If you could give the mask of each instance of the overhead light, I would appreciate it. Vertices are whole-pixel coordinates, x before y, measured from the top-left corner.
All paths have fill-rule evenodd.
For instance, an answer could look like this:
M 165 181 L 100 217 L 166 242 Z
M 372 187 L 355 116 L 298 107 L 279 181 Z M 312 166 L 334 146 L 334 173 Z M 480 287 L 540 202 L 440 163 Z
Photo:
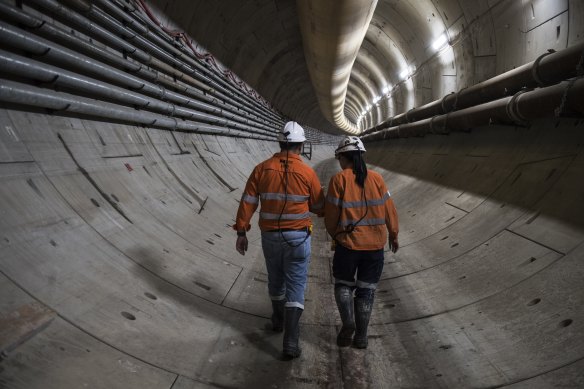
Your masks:
M 414 70 L 415 70 L 413 66 L 410 65 L 405 69 L 400 72 L 399 77 L 404 80 L 408 78 L 413 74 Z
M 384 87 L 382 92 L 384 93 L 382 94 L 387 94 L 391 91 L 392 87 L 388 85 Z
M 381 98 L 381 96 L 377 96 L 373 99 L 373 103 L 377 103 Z
M 366 108 L 367 112 L 368 111 L 371 109 L 371 105 L 367 105 Z
M 445 34 L 441 34 L 432 44 L 432 48 L 435 50 L 440 50 L 446 46 L 447 46 L 448 42 L 447 36 Z

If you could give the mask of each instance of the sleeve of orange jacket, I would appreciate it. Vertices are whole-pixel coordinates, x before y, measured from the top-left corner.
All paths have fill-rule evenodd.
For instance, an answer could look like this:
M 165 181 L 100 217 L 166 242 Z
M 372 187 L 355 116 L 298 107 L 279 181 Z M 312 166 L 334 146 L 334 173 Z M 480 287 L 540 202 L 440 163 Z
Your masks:
M 385 184 L 382 185 L 389 195 L 389 197 L 385 203 L 385 215 L 386 225 L 391 239 L 397 238 L 399 231 L 399 224 L 397 211 L 394 203 L 391 197 L 391 195 Z
M 319 216 L 324 216 L 324 195 L 321 184 L 315 172 L 312 171 L 310 182 L 310 189 L 309 210 Z
M 248 231 L 251 227 L 250 222 L 253 215 L 258 206 L 259 202 L 258 184 L 260 179 L 261 171 L 257 165 L 248 179 L 246 186 L 241 198 L 236 218 L 236 224 L 232 227 L 238 231 Z
M 333 176 L 330 181 L 329 184 L 325 201 L 325 226 L 327 231 L 332 238 L 336 231 L 338 224 L 340 216 L 341 211 L 340 202 L 343 196 L 342 195 L 341 188 L 338 182 L 335 178 L 337 176 Z

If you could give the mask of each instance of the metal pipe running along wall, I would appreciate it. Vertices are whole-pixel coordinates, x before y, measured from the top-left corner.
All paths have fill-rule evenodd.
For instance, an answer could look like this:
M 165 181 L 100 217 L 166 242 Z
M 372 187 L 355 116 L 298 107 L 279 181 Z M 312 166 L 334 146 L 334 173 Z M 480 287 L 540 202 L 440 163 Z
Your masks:
M 389 128 L 372 134 L 365 135 L 361 138 L 366 142 L 401 137 L 422 136 L 429 133 L 440 134 L 446 134 L 452 131 L 467 131 L 473 128 L 494 123 L 499 124 L 524 125 L 529 121 L 549 116 L 584 115 L 584 78 L 580 77 L 559 84 L 530 91 L 521 91 L 512 96 L 461 110 L 419 121 Z
M 163 38 L 149 30 L 144 36 L 137 32 L 130 29 L 135 27 L 134 23 L 128 26 L 94 6 L 79 0 L 73 1 L 64 1 L 67 5 L 75 7 L 73 10 L 54 0 L 28 0 L 24 2 L 43 11 L 47 11 L 58 20 L 86 34 L 109 44 L 113 47 L 142 62 L 148 63 L 152 61 L 152 57 L 172 66 L 185 73 L 193 76 L 205 84 L 231 97 L 241 105 L 253 110 L 268 120 L 275 120 L 276 116 L 273 112 L 268 114 L 265 108 L 248 96 L 242 96 L 242 92 L 194 58 L 185 50 L 175 46 L 173 41 L 168 37 Z M 77 13 L 82 11 L 87 17 Z M 284 124 L 275 122 L 278 125 Z
M 94 77 L 161 99 L 167 99 L 181 105 L 186 105 L 201 111 L 210 113 L 251 126 L 274 132 L 274 127 L 267 126 L 259 117 L 221 99 L 213 97 L 212 91 L 205 86 L 192 88 L 193 84 L 198 86 L 196 81 L 182 73 L 178 75 L 184 82 L 175 79 L 99 47 L 92 42 L 86 41 L 21 10 L 0 2 L 0 16 L 31 31 L 27 32 L 8 24 L 1 24 L 1 35 L 12 34 L 4 39 L 4 43 L 39 57 L 45 62 L 90 74 Z M 172 77 L 178 78 L 173 72 Z
M 150 70 L 128 74 L 132 69 L 136 69 L 136 63 L 122 57 L 123 52 L 118 56 L 112 54 L 116 51 L 109 51 L 105 62 L 113 63 L 114 67 L 97 62 L 93 56 L 103 51 L 87 48 L 92 42 L 85 42 L 85 52 L 91 52 L 93 57 L 86 57 L 42 38 L 31 35 L 37 25 L 44 26 L 50 24 L 45 20 L 35 21 L 31 15 L 26 15 L 23 11 L 1 3 L 2 10 L 7 9 L 7 13 L 2 12 L 1 18 L 17 23 L 23 20 L 27 22 L 31 32 L 24 31 L 3 22 L 0 34 L 10 38 L 4 39 L 12 49 L 30 51 L 38 59 L 77 72 L 89 73 L 90 79 L 74 73 L 68 73 L 57 68 L 51 68 L 54 80 L 39 79 L 40 73 L 35 76 L 29 72 L 26 76 L 34 82 L 46 82 L 45 87 L 67 86 L 68 91 L 88 97 L 98 97 L 114 103 L 133 105 L 129 109 L 139 108 L 195 120 L 198 124 L 188 127 L 192 131 L 204 128 L 213 133 L 218 133 L 217 123 L 229 128 L 222 133 L 244 136 L 245 132 L 261 135 L 273 140 L 283 121 L 275 122 L 264 118 L 258 120 L 262 114 L 231 100 L 229 110 L 223 109 L 227 104 L 228 96 L 222 95 L 206 101 L 211 104 L 204 105 L 190 97 L 206 96 L 210 90 L 197 90 L 185 84 L 181 85 L 180 80 L 190 77 L 183 73 L 166 76 L 162 73 Z M 115 96 L 110 93 L 97 93 L 112 85 L 99 83 L 104 79 L 129 90 Z M 26 62 L 26 58 L 21 58 L 20 62 L 29 64 L 28 69 L 35 68 L 40 69 L 45 63 L 30 61 Z M 24 69 L 17 69 L 12 65 L 13 76 L 23 76 Z M 5 53 L 3 65 L 9 66 L 10 61 L 16 59 Z M 52 38 L 63 35 L 57 27 L 52 27 Z M 167 89 L 159 85 L 163 80 L 175 88 Z M 87 87 L 83 92 L 74 87 L 75 83 Z M 152 79 L 153 75 L 156 79 L 156 85 L 142 78 Z M 139 65 L 138 70 L 147 67 Z M 49 70 L 47 65 L 44 74 Z M 145 58 L 150 58 L 147 52 Z M 256 117 L 250 119 L 251 114 Z M 10 77 L 5 73 L 4 77 Z
M 54 113 L 82 115 L 92 118 L 115 120 L 130 124 L 137 124 L 157 128 L 226 136 L 233 136 L 250 138 L 262 140 L 274 140 L 274 138 L 259 135 L 255 136 L 247 132 L 206 124 L 183 120 L 169 116 L 142 111 L 133 110 L 123 106 L 69 94 L 57 92 L 3 79 L 0 85 L 0 101 L 7 103 L 47 109 Z
M 429 118 L 495 100 L 518 92 L 523 88 L 531 88 L 549 86 L 569 78 L 576 77 L 580 73 L 584 72 L 584 42 L 559 51 L 549 51 L 539 56 L 536 60 L 477 84 L 454 93 L 449 94 L 440 99 L 395 116 L 363 132 L 363 135 L 375 133 L 384 129 Z

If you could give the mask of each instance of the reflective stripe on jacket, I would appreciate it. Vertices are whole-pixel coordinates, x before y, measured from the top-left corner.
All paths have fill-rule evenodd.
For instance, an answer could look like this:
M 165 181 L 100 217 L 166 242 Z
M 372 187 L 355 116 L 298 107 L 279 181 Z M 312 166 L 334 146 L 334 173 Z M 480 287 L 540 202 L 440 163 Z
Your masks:
M 387 230 L 392 238 L 397 237 L 399 230 L 397 212 L 394 203 L 381 175 L 375 171 L 369 170 L 365 182 L 364 189 L 356 184 L 354 171 L 350 168 L 343 170 L 331 178 L 328 188 L 325 205 L 325 224 L 328 232 L 340 245 L 353 250 L 377 250 L 384 247 L 387 241 Z M 350 225 L 354 225 L 359 222 L 351 233 L 345 232 Z
M 320 182 L 315 172 L 308 165 L 304 163 L 299 155 L 288 152 L 288 162 L 287 185 L 285 179 L 286 150 L 277 154 L 256 166 L 248 180 L 241 199 L 234 228 L 239 231 L 250 230 L 250 221 L 259 203 L 261 202 L 259 225 L 262 231 L 281 229 L 301 229 L 311 225 L 309 211 L 321 215 L 324 211 L 324 196 Z

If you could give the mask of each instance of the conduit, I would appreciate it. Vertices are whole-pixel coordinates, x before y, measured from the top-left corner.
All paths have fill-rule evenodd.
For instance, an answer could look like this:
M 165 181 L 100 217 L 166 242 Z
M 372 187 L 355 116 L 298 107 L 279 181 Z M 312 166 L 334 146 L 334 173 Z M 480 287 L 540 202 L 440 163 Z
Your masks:
M 0 68 L 4 78 L 17 77 L 18 83 L 5 83 L 1 99 L 5 102 L 48 109 L 58 112 L 74 113 L 137 124 L 144 124 L 161 128 L 273 140 L 282 120 L 276 121 L 259 111 L 257 106 L 246 101 L 241 102 L 205 86 L 209 79 L 196 80 L 151 57 L 146 53 L 125 44 L 109 31 L 89 22 L 85 27 L 103 32 L 102 37 L 111 38 L 111 42 L 137 53 L 136 57 L 147 61 L 145 65 L 156 63 L 156 68 L 169 70 L 170 77 L 146 67 L 127 58 L 123 58 L 83 40 L 17 8 L 0 3 L 1 18 L 31 28 L 30 32 L 0 21 L 0 33 L 6 48 L 16 50 L 19 54 L 0 50 Z M 64 41 L 92 56 L 91 58 L 31 33 L 41 34 L 60 42 Z M 73 21 L 83 20 L 60 5 L 49 2 L 61 13 L 67 14 Z M 77 100 L 73 95 L 51 91 L 45 88 L 58 89 L 81 96 Z M 25 80 L 33 84 L 41 83 L 43 89 L 21 84 Z M 105 60 L 114 67 L 95 60 Z M 190 86 L 192 80 L 199 88 Z M 163 49 L 155 48 L 161 52 L 167 54 Z M 23 50 L 28 56 L 20 55 Z M 105 105 L 111 108 L 104 110 Z
M 193 78 L 171 68 L 169 73 L 172 78 L 133 61 L 123 58 L 67 32 L 19 9 L 0 3 L 0 13 L 2 17 L 31 29 L 31 33 L 27 33 L 22 30 L 7 24 L 1 24 L 2 34 L 13 34 L 4 40 L 6 44 L 42 57 L 44 61 L 63 67 L 73 68 L 77 71 L 90 72 L 93 76 L 124 87 L 142 92 L 158 98 L 166 98 L 178 104 L 185 105 L 207 112 L 214 113 L 226 118 L 274 132 L 274 128 L 266 125 L 266 121 L 250 111 L 231 103 L 231 99 L 226 96 L 213 97 L 214 91 Z M 32 35 L 33 32 L 53 41 Z M 70 48 L 68 49 L 53 42 L 59 42 Z M 99 62 L 113 66 L 107 67 Z M 79 53 L 87 54 L 87 58 Z M 128 72 L 136 76 L 125 74 Z M 143 80 L 150 80 L 151 84 Z
M 396 126 L 363 136 L 363 141 L 372 141 L 392 138 L 418 136 L 422 136 L 428 133 L 446 134 L 452 131 L 467 131 L 473 128 L 490 124 L 503 124 L 524 125 L 526 122 L 540 118 L 570 114 L 584 115 L 584 78 L 573 79 L 573 80 L 547 87 L 525 92 L 521 91 L 512 96 L 483 104 L 411 123 Z
M 584 42 L 557 52 L 550 51 L 543 54 L 533 61 L 512 70 L 470 87 L 445 96 L 443 98 L 401 114 L 395 116 L 364 132 L 364 135 L 374 133 L 384 129 L 429 118 L 435 116 L 474 106 L 517 93 L 523 88 L 531 88 L 548 86 L 578 75 L 578 67 L 582 68 L 584 55 Z
M 346 117 L 344 113 L 345 100 L 352 67 L 368 28 L 378 0 L 322 0 L 318 1 L 298 0 L 297 6 L 305 56 L 312 83 L 323 115 L 332 123 L 347 133 L 358 133 L 359 129 L 350 121 Z
M 84 33 L 110 45 L 114 48 L 122 51 L 146 64 L 152 64 L 152 56 L 166 64 L 173 66 L 177 69 L 196 78 L 203 83 L 208 85 L 226 95 L 230 95 L 238 103 L 255 111 L 277 126 L 282 125 L 265 112 L 266 108 L 258 104 L 249 103 L 249 97 L 243 98 L 233 86 L 216 75 L 193 58 L 189 56 L 188 52 L 181 50 L 157 35 L 149 31 L 143 36 L 138 35 L 109 15 L 105 14 L 95 7 L 80 1 L 75 1 L 73 5 L 79 10 L 87 14 L 92 20 L 76 13 L 53 0 L 28 0 L 26 3 L 52 13 L 55 18 L 78 29 Z
M 251 138 L 261 140 L 273 140 L 272 137 L 253 135 L 247 132 L 224 128 L 208 124 L 203 124 L 148 112 L 129 109 L 123 106 L 64 93 L 57 92 L 7 80 L 3 80 L 0 86 L 0 101 L 2 102 L 47 109 L 70 114 L 84 115 L 95 118 L 121 121 L 132 124 L 139 124 L 157 128 L 226 136 L 234 136 Z
M 141 109 L 201 122 L 239 129 L 268 136 L 273 136 L 272 132 L 258 130 L 254 128 L 220 118 L 216 116 L 203 113 L 181 107 L 109 84 L 103 83 L 96 80 L 13 54 L 0 50 L 0 69 L 6 73 L 49 84 L 55 87 L 74 91 L 78 94 L 85 94 Z

